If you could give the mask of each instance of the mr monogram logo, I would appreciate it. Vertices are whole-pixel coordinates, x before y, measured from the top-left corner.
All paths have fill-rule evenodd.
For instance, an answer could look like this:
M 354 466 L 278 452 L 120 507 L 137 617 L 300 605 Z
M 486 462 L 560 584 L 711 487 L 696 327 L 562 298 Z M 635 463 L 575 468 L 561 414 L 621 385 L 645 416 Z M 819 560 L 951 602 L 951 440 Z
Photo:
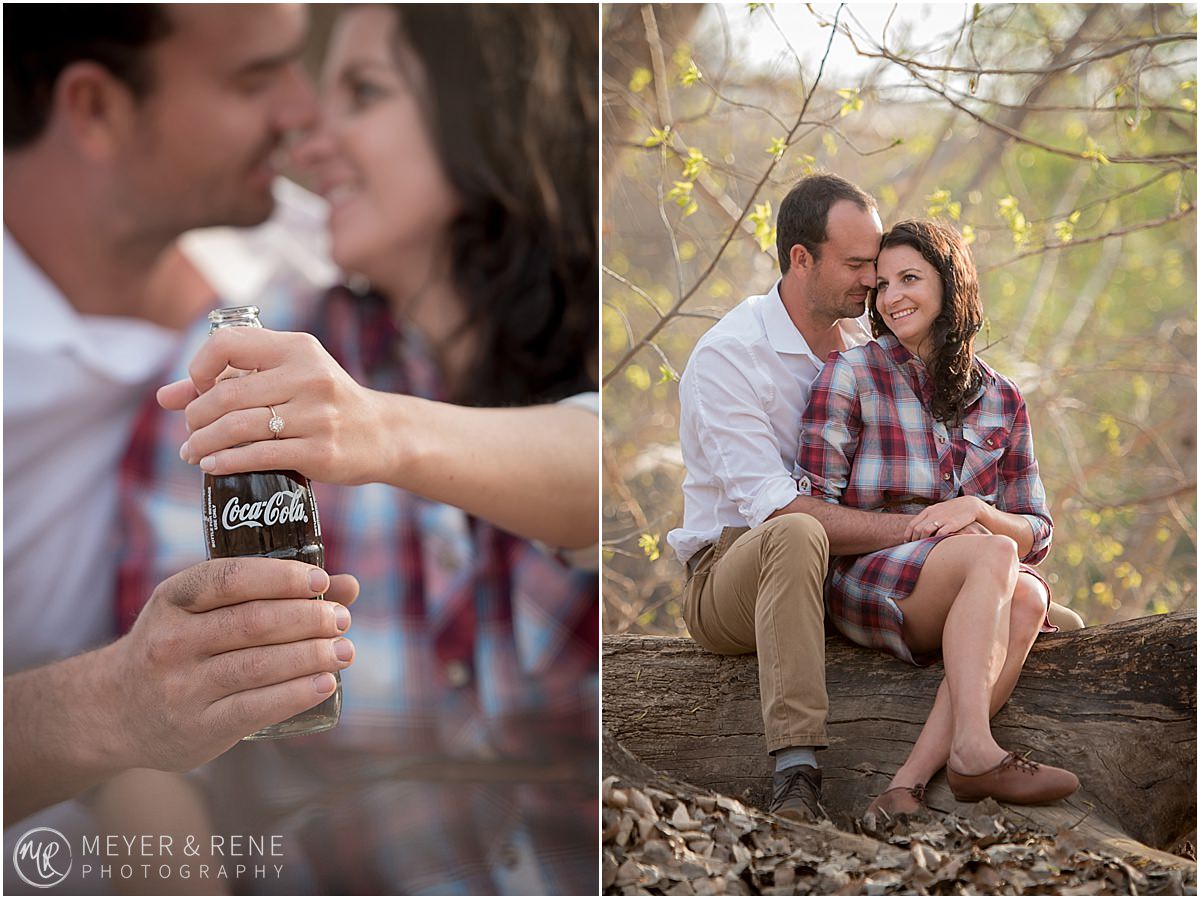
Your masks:
M 63 881 L 70 872 L 72 864 L 72 855 L 69 842 L 63 834 L 49 827 L 38 827 L 30 830 L 20 837 L 14 849 L 13 862 L 16 872 L 24 882 L 36 888 L 45 889 L 55 886 Z

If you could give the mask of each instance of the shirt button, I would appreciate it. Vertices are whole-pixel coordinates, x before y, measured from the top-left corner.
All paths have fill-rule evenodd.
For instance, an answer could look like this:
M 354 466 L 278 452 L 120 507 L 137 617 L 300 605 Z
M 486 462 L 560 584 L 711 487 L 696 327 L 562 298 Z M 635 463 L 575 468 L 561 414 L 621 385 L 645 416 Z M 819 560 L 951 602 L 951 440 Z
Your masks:
M 470 674 L 465 664 L 456 660 L 447 664 L 444 669 L 444 673 L 449 684 L 455 688 L 460 688 L 466 686 L 470 679 Z
M 990 447 L 994 445 L 994 443 L 993 439 L 989 438 L 986 441 L 986 445 Z
M 944 473 L 943 476 L 943 480 L 945 481 L 949 481 L 951 477 L 952 476 L 948 473 Z
M 943 443 L 947 440 L 944 436 L 939 434 L 936 439 L 939 443 Z

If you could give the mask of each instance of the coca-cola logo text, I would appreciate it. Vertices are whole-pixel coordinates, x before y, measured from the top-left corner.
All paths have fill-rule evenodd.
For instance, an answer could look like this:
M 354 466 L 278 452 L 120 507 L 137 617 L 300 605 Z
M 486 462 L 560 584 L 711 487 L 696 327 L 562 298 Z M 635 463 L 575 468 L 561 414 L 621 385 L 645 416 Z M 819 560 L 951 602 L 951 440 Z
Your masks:
M 300 489 L 295 491 L 279 491 L 267 500 L 250 503 L 243 505 L 236 496 L 229 499 L 222 512 L 222 525 L 225 531 L 243 527 L 259 527 L 296 522 L 305 522 L 309 521 L 304 499 L 305 491 Z

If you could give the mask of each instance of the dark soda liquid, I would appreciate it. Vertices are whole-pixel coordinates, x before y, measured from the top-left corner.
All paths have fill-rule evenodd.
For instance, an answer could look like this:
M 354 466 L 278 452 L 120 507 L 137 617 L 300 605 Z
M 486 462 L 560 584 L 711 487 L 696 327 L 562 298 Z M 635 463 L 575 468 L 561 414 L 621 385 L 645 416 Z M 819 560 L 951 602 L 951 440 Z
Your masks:
M 324 553 L 317 510 L 308 479 L 294 471 L 269 471 L 220 476 L 205 475 L 203 493 L 204 529 L 209 559 L 252 556 L 296 560 L 324 568 Z M 246 740 L 273 739 L 328 730 L 337 724 L 340 714 L 342 691 L 339 672 L 333 672 L 338 684 L 333 694 L 311 709 L 247 736 Z

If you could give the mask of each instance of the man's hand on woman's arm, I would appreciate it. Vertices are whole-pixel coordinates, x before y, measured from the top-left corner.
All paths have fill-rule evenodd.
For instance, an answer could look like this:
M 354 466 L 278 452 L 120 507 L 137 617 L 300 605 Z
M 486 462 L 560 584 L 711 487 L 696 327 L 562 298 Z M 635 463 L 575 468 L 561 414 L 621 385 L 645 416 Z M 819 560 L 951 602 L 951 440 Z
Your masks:
M 845 507 L 810 496 L 797 496 L 794 500 L 768 517 L 768 521 L 780 515 L 798 512 L 811 515 L 821 523 L 829 539 L 830 555 L 859 555 L 898 545 L 908 541 L 906 534 L 914 515 L 868 511 Z
M 129 633 L 107 647 L 4 678 L 4 810 L 6 824 L 74 796 L 121 771 L 141 767 L 173 771 L 189 770 L 221 754 L 249 733 L 310 708 L 334 692 L 332 673 L 350 665 L 353 647 L 342 643 L 347 659 L 338 659 L 339 642 L 350 617 L 337 611 L 357 596 L 358 584 L 350 575 L 327 576 L 323 570 L 299 562 L 260 558 L 218 559 L 191 567 L 159 584 Z M 327 601 L 311 601 L 322 592 Z

